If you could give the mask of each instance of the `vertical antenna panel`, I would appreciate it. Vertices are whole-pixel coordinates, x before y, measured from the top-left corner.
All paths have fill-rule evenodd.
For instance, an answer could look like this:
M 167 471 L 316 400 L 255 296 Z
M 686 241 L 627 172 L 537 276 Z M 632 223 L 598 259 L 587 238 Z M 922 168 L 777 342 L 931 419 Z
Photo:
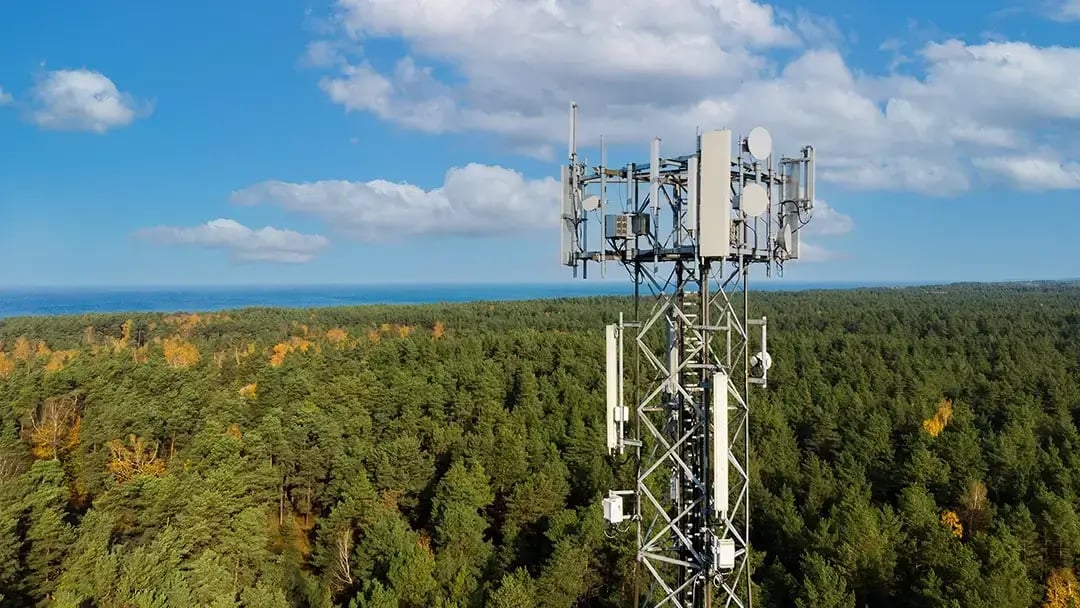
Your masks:
M 607 437 L 606 442 L 608 450 L 612 451 L 618 448 L 618 439 L 616 415 L 616 411 L 619 406 L 619 376 L 616 331 L 616 325 L 606 325 L 606 425 Z
M 730 232 L 731 210 L 730 194 L 731 180 L 731 133 L 728 129 L 704 132 L 701 137 L 700 177 L 698 186 L 699 192 L 699 255 L 703 258 L 726 258 L 730 252 Z
M 573 221 L 574 213 L 569 173 L 570 168 L 564 165 L 561 169 L 562 193 L 561 218 L 561 263 L 568 266 L 575 265 L 573 251 L 576 241 L 576 225 Z
M 692 235 L 697 234 L 698 224 L 698 156 L 694 155 L 689 158 L 688 163 L 688 177 L 686 210 L 684 224 L 685 229 Z
M 576 102 L 571 102 L 569 130 L 568 155 L 572 163 L 575 159 L 576 155 L 576 122 L 577 106 Z
M 714 507 L 717 511 L 721 520 L 726 520 L 729 505 L 728 488 L 729 463 L 728 458 L 729 446 L 728 423 L 728 375 L 722 372 L 714 374 L 712 388 L 713 429 L 714 433 L 713 444 L 713 491 Z
M 677 332 L 671 320 L 667 328 L 668 371 L 669 384 L 668 391 L 672 394 L 676 393 L 679 385 L 678 368 L 679 366 Z
M 660 138 L 656 137 L 651 141 L 650 156 L 650 200 L 655 214 L 659 208 L 660 164 L 659 154 L 660 150 Z
M 602 134 L 600 137 L 601 157 L 600 178 L 601 187 L 600 198 L 600 219 L 602 223 L 606 215 L 607 185 L 606 148 Z M 605 278 L 606 274 L 606 256 L 602 256 L 600 261 L 601 271 L 601 278 Z M 607 248 L 605 239 L 600 239 L 602 254 Z M 603 237 L 602 231 L 600 236 Z

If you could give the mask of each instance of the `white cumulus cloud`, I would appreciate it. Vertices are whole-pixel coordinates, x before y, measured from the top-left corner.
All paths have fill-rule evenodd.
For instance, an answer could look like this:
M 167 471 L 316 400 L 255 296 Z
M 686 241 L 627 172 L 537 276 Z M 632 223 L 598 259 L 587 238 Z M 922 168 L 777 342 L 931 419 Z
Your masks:
M 224 250 L 234 259 L 240 261 L 261 261 L 295 263 L 309 262 L 329 245 L 329 240 L 320 235 L 305 234 L 271 227 L 252 229 L 230 219 L 217 219 L 195 227 L 183 227 L 161 226 L 139 230 L 138 236 L 151 242 L 167 245 L 185 245 Z
M 34 123 L 46 129 L 103 133 L 112 128 L 128 125 L 138 116 L 149 111 L 149 106 L 138 102 L 129 94 L 119 90 L 113 81 L 100 72 L 83 69 L 57 70 L 45 73 L 34 86 L 32 94 L 35 104 L 31 117 Z
M 855 227 L 854 220 L 849 216 L 837 210 L 825 201 L 816 198 L 810 220 L 800 231 L 801 247 L 799 262 L 821 262 L 841 260 L 846 258 L 846 254 L 829 246 L 820 244 L 819 239 L 828 239 L 845 235 L 851 233 Z
M 1052 8 L 1051 13 L 1051 17 L 1059 21 L 1076 21 L 1080 20 L 1080 0 L 1059 0 Z
M 232 202 L 242 205 L 273 204 L 289 211 L 317 216 L 333 228 L 358 239 L 373 241 L 423 234 L 485 235 L 506 234 L 511 230 L 556 225 L 560 189 L 556 179 L 529 180 L 519 173 L 502 167 L 470 164 L 448 170 L 441 186 L 428 191 L 415 185 L 378 180 L 363 182 L 331 180 L 302 183 L 275 181 L 262 182 L 232 193 Z
M 685 150 L 697 129 L 728 127 L 744 131 L 760 123 L 771 129 L 780 151 L 794 154 L 802 143 L 816 146 L 821 180 L 856 189 L 909 191 L 948 197 L 981 184 L 986 177 L 971 158 L 1029 155 L 1030 150 L 1060 145 L 1065 162 L 1080 156 L 1080 107 L 1080 48 L 1005 41 L 971 43 L 956 39 L 931 42 L 905 54 L 904 72 L 856 73 L 829 41 L 838 37 L 828 21 L 805 12 L 792 17 L 754 0 L 686 0 L 657 10 L 655 2 L 596 0 L 433 0 L 421 3 L 392 0 L 337 0 L 338 45 L 360 46 L 379 38 L 401 39 L 407 51 L 386 71 L 362 61 L 342 60 L 327 68 L 319 84 L 330 99 L 347 110 L 370 113 L 386 121 L 427 133 L 482 132 L 501 137 L 511 149 L 531 154 L 565 146 L 567 103 L 576 99 L 581 106 L 579 137 L 583 146 L 595 145 L 602 133 L 608 143 L 646 146 L 651 137 L 661 135 L 666 149 Z
M 2 106 L 10 103 L 13 101 L 13 97 L 8 93 L 4 91 L 3 87 L 0 87 L 0 106 Z
M 815 199 L 811 220 L 802 230 L 803 235 L 830 237 L 831 236 L 840 236 L 850 233 L 854 228 L 854 222 L 851 217 L 838 211 L 823 200 Z
M 995 173 L 1023 189 L 1032 190 L 1072 189 L 1080 188 L 1080 163 L 1065 164 L 1054 158 L 1033 156 L 1021 156 L 1017 157 L 998 157 L 977 159 L 973 161 L 976 166 Z

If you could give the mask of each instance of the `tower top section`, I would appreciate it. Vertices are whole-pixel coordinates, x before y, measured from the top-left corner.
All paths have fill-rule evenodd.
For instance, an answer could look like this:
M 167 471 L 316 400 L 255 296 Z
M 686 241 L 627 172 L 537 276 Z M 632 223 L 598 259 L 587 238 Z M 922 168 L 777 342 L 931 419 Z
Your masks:
M 763 127 L 754 127 L 746 137 L 735 137 L 730 130 L 708 130 L 697 137 L 696 148 L 688 154 L 662 156 L 660 138 L 651 140 L 649 161 L 609 168 L 602 138 L 600 165 L 590 166 L 577 154 L 577 103 L 571 103 L 568 160 L 561 170 L 561 262 L 586 278 L 590 261 L 600 265 L 602 275 L 606 262 L 659 264 L 669 262 L 721 263 L 728 261 L 764 264 L 768 271 L 800 256 L 800 230 L 809 222 L 814 203 L 815 161 L 813 146 L 804 146 L 796 156 L 776 155 L 771 134 Z

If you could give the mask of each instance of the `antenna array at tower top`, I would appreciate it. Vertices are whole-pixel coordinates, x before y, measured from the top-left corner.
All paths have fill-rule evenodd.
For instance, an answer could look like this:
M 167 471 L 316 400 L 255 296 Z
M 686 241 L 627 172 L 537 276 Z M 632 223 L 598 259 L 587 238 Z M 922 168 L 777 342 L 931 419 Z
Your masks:
M 562 173 L 562 235 L 561 262 L 586 276 L 588 263 L 651 261 L 657 263 L 693 258 L 730 261 L 744 256 L 755 262 L 783 264 L 800 256 L 800 230 L 809 219 L 814 199 L 814 149 L 806 145 L 796 157 L 775 157 L 771 134 L 763 127 L 753 127 L 748 136 L 735 141 L 730 130 L 705 131 L 697 139 L 697 149 L 686 155 L 663 156 L 659 137 L 651 141 L 649 162 L 606 167 L 606 151 L 601 143 L 601 164 L 588 167 L 577 154 L 577 105 L 571 105 L 569 160 Z

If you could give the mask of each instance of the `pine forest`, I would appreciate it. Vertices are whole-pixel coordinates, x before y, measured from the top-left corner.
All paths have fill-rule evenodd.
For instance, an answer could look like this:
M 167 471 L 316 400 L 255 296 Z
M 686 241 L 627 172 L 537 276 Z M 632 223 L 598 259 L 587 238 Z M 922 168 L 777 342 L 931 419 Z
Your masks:
M 607 528 L 599 502 L 610 489 L 633 486 L 633 462 L 608 456 L 604 447 L 604 326 L 630 307 L 622 297 L 515 302 L 299 309 L 251 309 L 206 313 L 20 317 L 0 321 L 0 605 L 76 608 L 167 607 L 530 608 L 617 607 L 634 605 L 634 538 Z M 770 386 L 754 393 L 751 418 L 754 606 L 814 608 L 1063 608 L 1080 603 L 1080 286 L 1063 282 L 756 293 L 752 310 L 769 318 Z

